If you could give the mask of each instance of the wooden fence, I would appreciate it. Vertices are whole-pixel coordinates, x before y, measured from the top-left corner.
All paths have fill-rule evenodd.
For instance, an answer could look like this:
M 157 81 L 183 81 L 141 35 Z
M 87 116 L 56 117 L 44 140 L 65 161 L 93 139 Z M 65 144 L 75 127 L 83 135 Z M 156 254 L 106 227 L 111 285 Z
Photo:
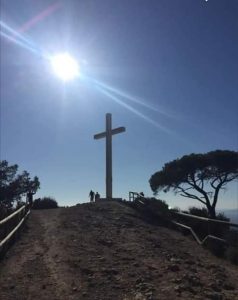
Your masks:
M 0 220 L 0 253 L 5 252 L 6 249 L 9 243 L 17 233 L 24 222 L 28 216 L 30 212 L 29 205 L 24 205 L 13 213 L 7 217 L 2 220 Z

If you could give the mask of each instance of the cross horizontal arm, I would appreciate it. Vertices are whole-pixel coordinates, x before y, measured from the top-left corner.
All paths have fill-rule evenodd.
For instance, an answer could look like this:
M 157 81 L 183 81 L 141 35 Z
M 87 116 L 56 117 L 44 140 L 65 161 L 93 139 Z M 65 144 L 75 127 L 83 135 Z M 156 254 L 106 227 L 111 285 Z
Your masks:
M 106 132 L 104 132 L 94 135 L 94 139 L 99 139 L 107 137 L 106 136 Z
M 112 131 L 112 135 L 121 133 L 126 131 L 125 127 L 117 127 L 119 128 L 112 129 L 111 133 Z
M 112 130 L 111 129 L 111 133 L 112 135 L 121 133 L 126 131 L 125 127 L 119 127 L 117 128 L 116 128 Z M 106 132 L 104 132 L 94 135 L 94 139 L 98 139 L 105 138 L 106 136 Z

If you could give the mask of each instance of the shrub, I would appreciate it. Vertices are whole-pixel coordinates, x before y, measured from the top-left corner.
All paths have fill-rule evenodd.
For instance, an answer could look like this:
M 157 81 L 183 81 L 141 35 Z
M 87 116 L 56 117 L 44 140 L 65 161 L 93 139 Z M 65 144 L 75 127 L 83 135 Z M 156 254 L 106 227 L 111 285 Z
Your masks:
M 140 211 L 144 218 L 151 222 L 160 223 L 164 225 L 167 223 L 168 218 L 169 220 L 170 212 L 167 204 L 165 201 L 154 198 L 145 198 L 137 197 L 134 202 L 132 202 L 131 206 L 136 209 Z
M 174 207 L 169 210 L 172 212 L 181 212 L 181 209 L 178 207 Z
M 188 212 L 190 214 L 202 217 L 209 218 L 207 209 L 205 207 L 201 208 L 193 207 L 189 207 Z
M 43 198 L 39 198 L 34 200 L 32 208 L 35 209 L 45 209 L 58 208 L 58 204 L 56 200 L 54 198 L 50 197 L 45 197 Z
M 150 210 L 161 216 L 167 216 L 169 212 L 169 208 L 168 204 L 164 201 L 159 199 L 153 198 L 145 198 L 145 200 L 144 201 L 148 208 L 152 209 Z

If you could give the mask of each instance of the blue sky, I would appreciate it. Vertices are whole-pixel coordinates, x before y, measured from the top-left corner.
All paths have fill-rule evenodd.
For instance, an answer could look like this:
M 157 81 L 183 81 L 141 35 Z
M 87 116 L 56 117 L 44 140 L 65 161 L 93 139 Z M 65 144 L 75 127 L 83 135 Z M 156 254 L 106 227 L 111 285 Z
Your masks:
M 33 52 L 25 42 L 20 45 L 1 37 L 1 158 L 18 164 L 21 170 L 26 170 L 40 178 L 41 188 L 35 197 L 51 195 L 62 205 L 71 205 L 88 200 L 90 188 L 105 196 L 105 140 L 93 140 L 93 135 L 105 130 L 105 113 L 112 113 L 113 127 L 126 126 L 126 132 L 113 137 L 113 193 L 115 197 L 127 198 L 130 190 L 152 195 L 148 181 L 151 175 L 162 168 L 165 163 L 189 153 L 202 153 L 218 149 L 237 150 L 238 144 L 238 96 L 238 20 L 238 0 L 232 0 L 142 0 L 63 1 L 1 0 L 1 21 L 22 34 L 33 46 Z M 80 63 L 81 76 L 75 80 L 65 83 L 55 76 L 48 61 L 42 55 L 43 51 L 52 54 L 68 52 Z M 238 208 L 238 187 L 236 183 L 230 185 L 226 193 L 221 193 L 218 208 Z M 197 203 L 171 194 L 158 195 L 172 206 L 184 208 Z M 94 80 L 103 84 L 107 89 L 100 90 Z M 2 32 L 9 34 L 5 27 Z

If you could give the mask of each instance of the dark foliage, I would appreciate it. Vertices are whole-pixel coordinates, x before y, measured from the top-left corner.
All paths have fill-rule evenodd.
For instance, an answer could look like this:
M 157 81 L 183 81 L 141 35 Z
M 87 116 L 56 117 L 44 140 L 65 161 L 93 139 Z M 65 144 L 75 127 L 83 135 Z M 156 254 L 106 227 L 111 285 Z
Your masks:
M 226 235 L 226 237 L 225 237 L 228 242 L 229 246 L 225 253 L 225 257 L 234 264 L 238 265 L 238 230 L 230 230 Z
M 167 192 L 171 190 L 185 197 L 197 200 L 205 205 L 211 218 L 216 218 L 216 212 L 215 210 L 220 190 L 225 188 L 226 184 L 230 182 L 238 179 L 238 152 L 226 150 L 215 150 L 217 151 L 212 151 L 205 154 L 191 154 L 165 164 L 162 170 L 153 174 L 150 179 L 150 186 L 155 194 L 161 191 Z M 205 190 L 210 187 L 210 192 Z
M 56 200 L 54 198 L 50 197 L 46 197 L 42 198 L 39 198 L 35 200 L 34 200 L 32 208 L 35 209 L 45 209 L 58 208 L 58 204 Z
M 209 215 L 207 209 L 205 207 L 201 208 L 193 207 L 189 207 L 188 212 L 189 214 L 202 217 L 209 218 Z
M 148 208 L 152 211 L 156 212 L 159 216 L 167 217 L 169 213 L 169 211 L 168 204 L 164 201 L 159 199 L 153 198 L 144 198 L 144 202 L 147 208 Z
M 35 176 L 32 180 L 30 177 L 30 175 L 27 171 L 23 171 L 21 174 L 17 174 L 18 169 L 18 165 L 9 165 L 7 161 L 3 160 L 4 161 L 0 161 L 0 215 L 4 216 L 8 214 L 9 210 L 11 212 L 13 207 L 18 206 L 21 201 L 22 196 L 23 196 L 30 192 L 30 193 L 35 194 L 40 187 L 40 183 L 38 177 Z
M 149 222 L 151 223 L 155 223 L 163 225 L 167 225 L 170 218 L 170 211 L 169 211 L 167 203 L 165 201 L 154 198 L 144 197 L 138 197 L 132 202 L 127 202 L 127 205 L 129 205 L 139 211 L 144 219 Z

